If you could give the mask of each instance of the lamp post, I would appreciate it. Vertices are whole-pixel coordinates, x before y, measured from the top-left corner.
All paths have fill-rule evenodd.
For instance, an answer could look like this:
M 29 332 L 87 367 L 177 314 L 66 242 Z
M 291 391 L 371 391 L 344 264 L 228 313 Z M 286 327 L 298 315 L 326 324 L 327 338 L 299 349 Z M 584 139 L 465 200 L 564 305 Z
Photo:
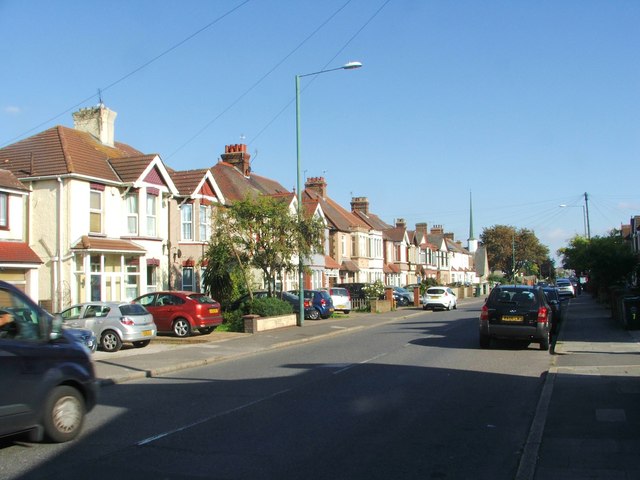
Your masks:
M 362 67 L 361 62 L 349 62 L 342 66 L 330 69 L 295 76 L 296 108 L 296 148 L 297 170 L 297 181 L 296 185 L 297 191 L 297 211 L 298 221 L 300 222 L 302 218 L 302 191 L 301 187 L 302 183 L 301 172 L 300 125 L 300 78 L 317 75 L 338 70 L 347 70 L 356 69 Z M 303 274 L 303 259 L 302 252 L 299 250 L 299 273 L 299 287 L 298 291 L 299 297 L 299 303 L 298 326 L 303 326 L 304 321 Z
M 584 234 L 585 238 L 589 238 L 587 227 L 587 217 L 586 210 L 584 205 L 574 205 L 560 204 L 559 207 L 562 208 L 582 208 L 583 214 L 583 222 Z

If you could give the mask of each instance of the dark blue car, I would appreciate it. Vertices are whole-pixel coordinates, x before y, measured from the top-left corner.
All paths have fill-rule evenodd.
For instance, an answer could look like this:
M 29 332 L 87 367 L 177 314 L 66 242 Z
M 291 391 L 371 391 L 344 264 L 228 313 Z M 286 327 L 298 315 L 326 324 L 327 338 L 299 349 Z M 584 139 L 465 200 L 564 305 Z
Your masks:
M 38 441 L 45 439 L 54 442 L 63 442 L 75 438 L 81 430 L 86 412 L 93 408 L 97 399 L 97 385 L 90 350 L 71 332 L 62 328 L 61 318 L 52 316 L 36 304 L 21 291 L 9 283 L 0 281 L 0 437 L 24 432 L 28 433 L 30 440 Z

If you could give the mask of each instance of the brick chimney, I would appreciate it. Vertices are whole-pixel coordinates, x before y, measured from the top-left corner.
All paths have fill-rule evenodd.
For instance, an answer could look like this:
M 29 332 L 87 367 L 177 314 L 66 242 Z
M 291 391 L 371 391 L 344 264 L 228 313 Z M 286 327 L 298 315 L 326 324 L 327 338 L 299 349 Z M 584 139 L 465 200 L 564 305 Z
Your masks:
M 448 239 L 452 241 L 454 241 L 454 233 L 450 232 L 446 232 L 448 233 L 444 233 L 444 238 Z
M 114 126 L 117 113 L 109 109 L 101 103 L 94 107 L 85 108 L 73 113 L 74 127 L 77 130 L 89 133 L 97 139 L 103 144 L 114 148 L 114 139 L 115 135 Z
M 309 177 L 305 183 L 305 188 L 318 194 L 322 199 L 326 199 L 326 195 L 327 185 L 326 181 L 324 177 Z
M 416 223 L 415 228 L 416 233 L 420 233 L 424 236 L 426 236 L 428 233 L 427 223 Z
M 406 228 L 406 220 L 403 218 L 400 218 L 396 219 L 396 228 Z
M 363 213 L 367 215 L 369 214 L 369 202 L 367 197 L 352 197 L 351 204 L 351 208 L 352 212 L 359 212 Z
M 232 165 L 240 171 L 245 177 L 249 177 L 251 172 L 250 161 L 251 155 L 247 151 L 246 144 L 225 145 L 225 153 L 221 155 L 221 160 Z
M 443 226 L 441 225 L 434 225 L 431 229 L 431 234 L 442 234 L 444 233 Z

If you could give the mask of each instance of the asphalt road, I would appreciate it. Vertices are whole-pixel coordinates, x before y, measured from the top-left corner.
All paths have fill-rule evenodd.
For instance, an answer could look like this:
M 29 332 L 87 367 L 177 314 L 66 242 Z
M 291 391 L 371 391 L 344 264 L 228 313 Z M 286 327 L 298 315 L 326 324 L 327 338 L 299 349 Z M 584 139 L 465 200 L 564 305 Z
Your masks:
M 0 460 L 11 479 L 80 478 L 192 479 L 197 478 L 277 479 L 290 478 L 321 479 L 513 479 L 552 357 L 532 346 L 504 344 L 485 351 L 478 348 L 477 323 L 479 303 L 449 312 L 429 313 L 350 334 L 205 367 L 176 372 L 170 376 L 133 381 L 102 389 L 101 404 L 88 416 L 85 430 L 79 440 L 65 445 L 22 444 L 11 440 L 0 444 Z

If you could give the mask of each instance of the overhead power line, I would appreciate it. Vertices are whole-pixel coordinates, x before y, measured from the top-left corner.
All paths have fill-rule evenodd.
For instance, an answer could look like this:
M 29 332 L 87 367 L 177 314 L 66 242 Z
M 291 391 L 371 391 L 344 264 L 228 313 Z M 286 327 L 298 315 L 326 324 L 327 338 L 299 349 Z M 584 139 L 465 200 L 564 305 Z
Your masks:
M 3 143 L 3 147 L 26 135 L 34 131 L 85 104 L 92 99 L 96 97 L 101 97 L 101 93 L 106 91 L 119 84 L 168 54 L 211 27 L 225 18 L 249 2 L 251 0 L 245 0 L 188 36 L 125 75 L 116 80 L 104 87 L 99 88 L 97 93 L 90 95 L 79 102 L 60 113 L 52 117 L 25 131 Z

